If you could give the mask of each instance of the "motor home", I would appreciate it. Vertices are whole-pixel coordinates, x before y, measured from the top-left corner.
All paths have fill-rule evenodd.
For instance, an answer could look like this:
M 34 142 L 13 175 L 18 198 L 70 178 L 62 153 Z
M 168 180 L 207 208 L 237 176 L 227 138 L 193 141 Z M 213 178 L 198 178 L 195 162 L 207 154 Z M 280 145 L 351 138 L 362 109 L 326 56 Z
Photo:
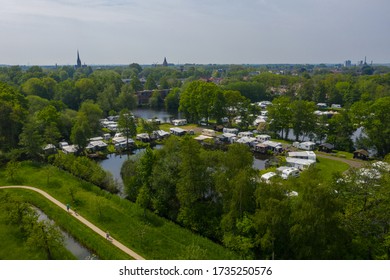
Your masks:
M 287 179 L 293 177 L 299 177 L 299 169 L 298 169 L 294 167 L 289 167 L 291 168 L 284 169 L 281 174 L 281 176 L 283 179 Z
M 262 135 L 258 135 L 256 136 L 257 142 L 258 140 L 261 144 L 262 143 L 266 141 L 270 141 L 271 140 L 271 136 L 264 134 L 260 134 Z
M 223 133 L 228 133 L 237 135 L 238 133 L 238 129 L 234 128 L 223 128 Z
M 238 133 L 238 137 L 252 137 L 253 135 L 253 133 L 249 131 L 244 131 L 246 132 L 240 132 Z
M 176 126 L 180 126 L 185 125 L 187 124 L 187 120 L 185 119 L 174 119 L 176 120 L 172 120 L 172 124 Z
M 308 159 L 294 158 L 290 157 L 286 157 L 286 162 L 288 166 L 294 167 L 300 170 L 303 170 L 308 168 L 311 166 L 315 165 L 316 161 Z
M 312 151 L 300 151 L 298 152 L 290 152 L 288 153 L 288 157 L 295 158 L 310 160 L 316 161 L 316 154 Z
M 315 145 L 317 145 L 313 142 L 307 141 L 308 142 L 303 142 L 301 143 L 297 142 L 293 142 L 293 147 L 295 147 L 299 149 L 310 151 L 311 151 L 315 149 Z
M 216 131 L 215 131 L 211 129 L 203 129 L 202 131 L 202 135 L 211 137 L 215 137 L 216 135 Z
M 261 176 L 261 180 L 267 183 L 270 183 L 270 179 L 276 176 L 277 174 L 274 172 L 268 172 L 266 173 Z

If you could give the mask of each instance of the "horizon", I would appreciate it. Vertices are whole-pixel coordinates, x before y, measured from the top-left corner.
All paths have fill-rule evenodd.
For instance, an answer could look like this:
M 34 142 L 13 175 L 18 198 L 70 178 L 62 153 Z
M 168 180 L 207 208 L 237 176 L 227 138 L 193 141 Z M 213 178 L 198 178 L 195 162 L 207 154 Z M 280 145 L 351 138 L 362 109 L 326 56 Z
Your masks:
M 205 64 L 341 64 L 348 59 L 355 63 L 368 55 L 370 61 L 385 63 L 390 62 L 390 55 L 388 48 L 390 41 L 387 28 L 390 24 L 390 2 L 383 0 L 349 0 L 341 1 L 299 0 L 295 1 L 281 0 L 245 0 L 241 2 L 216 0 L 211 2 L 203 0 L 190 0 L 186 1 L 172 0 L 97 0 L 26 0 L 8 1 L 0 0 L 3 4 L 0 13 L 0 36 L 4 39 L 0 47 L 0 64 L 11 65 L 74 65 L 77 48 L 83 64 L 92 65 L 124 64 L 128 61 L 144 65 L 161 64 L 165 55 L 169 62 L 178 65 L 186 63 Z

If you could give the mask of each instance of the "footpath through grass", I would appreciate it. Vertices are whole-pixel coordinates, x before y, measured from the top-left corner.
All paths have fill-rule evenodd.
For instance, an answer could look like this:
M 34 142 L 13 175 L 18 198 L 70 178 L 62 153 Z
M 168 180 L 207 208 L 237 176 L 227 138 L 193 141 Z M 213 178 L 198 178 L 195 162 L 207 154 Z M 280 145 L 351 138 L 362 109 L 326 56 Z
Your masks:
M 63 203 L 71 205 L 71 210 L 77 208 L 77 212 L 103 230 L 108 230 L 113 237 L 142 256 L 146 259 L 236 259 L 239 257 L 220 245 L 193 233 L 169 221 L 149 212 L 144 217 L 144 211 L 135 204 L 108 193 L 91 184 L 73 177 L 68 173 L 51 166 L 47 166 L 28 162 L 23 162 L 17 176 L 18 184 L 36 187 L 45 191 Z M 103 259 L 119 259 L 130 258 L 126 255 L 122 255 L 113 245 L 106 248 L 107 241 L 93 232 L 60 209 L 56 210 L 54 205 L 50 206 L 48 200 L 47 202 L 26 190 L 11 190 L 24 195 L 35 205 L 40 208 L 50 217 L 82 243 L 94 251 Z M 16 184 L 5 180 L 5 172 L 3 167 L 0 171 L 0 185 L 9 185 Z

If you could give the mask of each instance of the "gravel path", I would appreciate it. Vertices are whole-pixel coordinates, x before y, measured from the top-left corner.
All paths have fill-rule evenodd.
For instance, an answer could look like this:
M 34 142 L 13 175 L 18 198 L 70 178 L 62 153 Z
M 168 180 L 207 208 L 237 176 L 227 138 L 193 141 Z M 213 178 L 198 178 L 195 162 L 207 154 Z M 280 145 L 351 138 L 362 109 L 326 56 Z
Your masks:
M 321 153 L 316 153 L 317 157 L 321 158 L 321 157 L 346 163 L 351 167 L 356 168 L 360 168 L 362 167 L 367 163 L 363 161 L 354 160 L 343 158 L 338 157 L 325 154 Z
M 62 203 L 47 193 L 37 188 L 32 187 L 28 186 L 2 186 L 4 187 L 0 187 L 0 189 L 11 188 L 27 189 L 32 190 L 39 193 L 52 202 L 61 208 L 65 211 L 67 211 L 67 206 Z M 106 238 L 106 232 L 105 232 L 90 222 L 80 215 L 71 210 L 69 210 L 69 212 L 73 217 L 81 222 L 97 233 L 104 238 Z M 133 251 L 118 241 L 110 237 L 109 240 L 112 244 L 135 259 L 138 260 L 144 260 L 144 258 Z

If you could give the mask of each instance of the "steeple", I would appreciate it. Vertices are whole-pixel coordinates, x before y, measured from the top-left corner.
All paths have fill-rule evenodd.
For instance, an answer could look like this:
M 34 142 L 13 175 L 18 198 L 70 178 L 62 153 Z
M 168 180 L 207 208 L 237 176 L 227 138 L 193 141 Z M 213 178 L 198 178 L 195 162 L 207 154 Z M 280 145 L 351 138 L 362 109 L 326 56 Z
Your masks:
M 164 67 L 168 66 L 168 64 L 165 56 L 164 59 L 162 66 L 163 64 Z
M 79 52 L 77 49 L 77 63 L 76 68 L 81 68 L 82 66 L 81 61 L 79 56 Z

